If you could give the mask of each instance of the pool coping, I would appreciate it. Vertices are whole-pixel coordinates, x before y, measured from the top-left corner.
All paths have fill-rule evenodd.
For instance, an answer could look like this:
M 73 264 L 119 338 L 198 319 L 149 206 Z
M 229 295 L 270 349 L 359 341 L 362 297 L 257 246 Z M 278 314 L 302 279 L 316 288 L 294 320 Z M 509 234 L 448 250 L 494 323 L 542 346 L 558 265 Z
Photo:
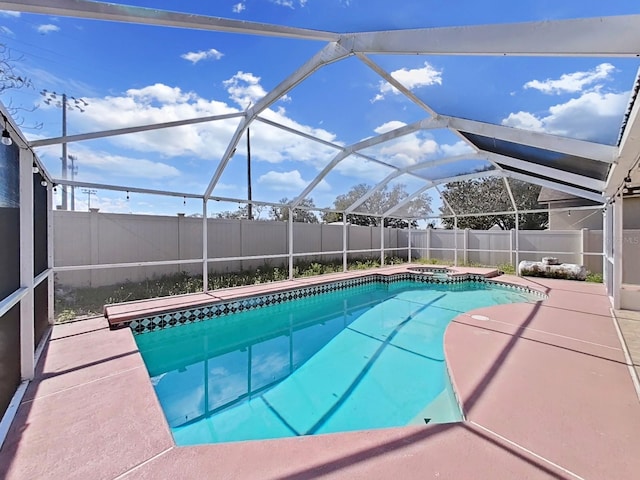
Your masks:
M 498 285 L 508 288 L 516 288 L 540 295 L 544 294 L 528 287 L 520 287 L 494 280 L 489 280 L 499 275 L 496 269 L 458 269 L 454 267 L 429 267 L 409 264 L 398 267 L 382 268 L 376 271 L 359 271 L 263 284 L 223 289 L 211 292 L 159 298 L 107 305 L 103 309 L 111 329 L 130 327 L 136 334 L 198 322 L 239 312 L 260 308 L 279 303 L 355 286 L 378 282 L 387 283 L 406 280 L 438 284 L 458 284 L 467 281 L 481 281 Z M 434 269 L 439 273 L 446 270 L 446 277 L 433 276 L 429 273 L 416 271 L 416 269 Z
M 446 330 L 444 343 L 450 375 L 464 408 L 466 423 L 396 428 L 265 441 L 240 442 L 194 447 L 175 447 L 130 329 L 109 330 L 105 318 L 56 326 L 39 364 L 37 376 L 28 388 L 0 454 L 0 475 L 10 479 L 33 478 L 235 478 L 386 478 L 397 476 L 404 478 L 588 478 L 633 478 L 640 468 L 640 458 L 635 454 L 640 447 L 636 426 L 640 424 L 640 408 L 610 313 L 610 304 L 602 285 L 547 279 L 525 279 L 505 275 L 506 282 L 538 289 L 549 296 L 541 302 L 498 306 L 475 310 L 456 317 Z M 470 316 L 479 312 L 491 319 L 485 323 Z M 505 358 L 504 346 L 511 347 Z

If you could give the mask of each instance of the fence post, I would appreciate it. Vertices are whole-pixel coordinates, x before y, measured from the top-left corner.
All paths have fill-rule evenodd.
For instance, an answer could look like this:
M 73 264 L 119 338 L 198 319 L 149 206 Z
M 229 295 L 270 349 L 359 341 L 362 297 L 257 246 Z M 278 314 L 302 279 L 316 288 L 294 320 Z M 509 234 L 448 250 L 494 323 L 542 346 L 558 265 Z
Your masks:
M 516 211 L 515 218 L 515 264 L 514 266 L 516 270 L 516 274 L 518 274 L 519 256 L 519 213 L 517 212 Z
M 515 239 L 514 241 L 515 234 L 514 236 L 515 230 L 511 229 L 509 233 L 510 233 L 510 247 L 509 245 L 510 255 L 509 262 L 513 267 L 514 265 L 514 251 Z
M 204 293 L 208 292 L 208 230 L 207 207 L 207 198 L 203 198 L 203 213 L 202 236 L 202 259 L 203 261 L 202 266 L 203 288 Z
M 288 220 L 288 276 L 289 280 L 293 280 L 293 267 L 294 269 L 293 262 L 293 209 L 289 207 L 288 210 L 289 215 Z
M 454 217 L 454 249 L 455 247 L 454 254 L 454 266 L 456 266 L 457 268 L 458 262 L 458 226 L 457 217 L 458 216 Z
M 100 264 L 99 251 L 99 216 L 98 209 L 90 209 L 89 216 L 90 214 L 90 252 L 91 264 Z M 90 273 L 90 287 L 93 287 L 94 279 L 94 274 L 95 270 L 91 268 Z
M 177 245 L 176 243 L 177 251 L 177 260 L 182 260 L 182 244 L 181 237 L 184 226 L 185 213 L 178 213 L 177 216 L 178 219 L 177 224 Z M 182 264 L 177 264 L 178 273 L 182 272 Z
M 584 228 L 582 229 L 581 230 L 581 244 L 580 259 L 580 263 L 581 265 L 585 265 L 585 252 L 587 248 L 586 242 L 588 238 L 588 229 Z
M 463 260 L 465 265 L 468 265 L 469 262 L 468 257 L 468 252 L 469 232 L 469 228 L 464 229 L 463 246 Z
M 427 252 L 426 253 L 426 259 L 429 260 L 430 260 L 430 250 L 431 242 L 432 228 L 427 228 L 426 247 Z
M 343 223 L 342 242 L 343 270 L 343 272 L 347 272 L 348 267 L 347 252 L 348 248 L 347 227 L 347 215 L 343 211 Z
M 412 261 L 411 241 L 411 221 L 409 221 L 408 228 L 408 263 L 411 263 Z
M 384 243 L 385 245 L 384 238 L 384 217 L 381 217 L 380 232 L 380 265 L 384 267 Z

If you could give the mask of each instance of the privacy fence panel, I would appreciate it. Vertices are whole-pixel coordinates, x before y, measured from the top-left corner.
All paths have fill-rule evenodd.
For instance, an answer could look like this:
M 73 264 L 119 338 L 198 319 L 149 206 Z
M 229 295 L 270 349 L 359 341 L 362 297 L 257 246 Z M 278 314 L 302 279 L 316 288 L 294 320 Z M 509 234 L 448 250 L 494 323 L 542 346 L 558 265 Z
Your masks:
M 640 285 L 640 230 L 625 230 L 623 237 L 623 256 L 624 260 L 623 271 L 623 283 L 630 284 Z
M 549 256 L 558 258 L 561 263 L 581 263 L 582 258 L 580 254 L 582 251 L 582 230 L 576 231 L 525 231 L 519 232 L 519 240 L 520 260 L 540 261 L 542 257 Z M 574 253 L 562 253 L 564 252 L 576 252 Z
M 479 231 L 469 230 L 467 234 L 468 238 L 467 246 L 468 252 L 467 254 L 469 263 L 484 265 L 498 265 L 512 262 L 512 254 L 511 250 L 512 238 L 512 232 L 499 230 Z
M 202 218 L 161 216 L 55 211 L 55 266 L 105 264 L 128 262 L 196 260 L 202 257 Z M 208 258 L 221 260 L 208 262 L 210 272 L 231 272 L 268 265 L 275 266 L 286 265 L 288 252 L 288 222 L 210 218 L 208 222 Z M 412 229 L 411 233 L 412 259 L 433 259 L 453 263 L 457 236 L 457 256 L 459 264 L 498 265 L 515 262 L 516 232 L 496 230 L 485 231 L 432 229 L 424 230 Z M 544 256 L 554 256 L 566 263 L 584 263 L 591 272 L 602 272 L 602 231 L 578 230 L 574 231 L 518 231 L 519 260 L 539 260 Z M 169 273 L 187 272 L 194 275 L 201 273 L 201 260 L 194 263 L 57 272 L 58 282 L 73 287 L 110 285 L 128 280 L 136 282 Z M 296 257 L 296 261 L 340 260 L 342 251 L 343 225 L 293 223 L 294 254 L 310 253 Z M 347 244 L 350 251 L 349 259 L 379 256 L 381 231 L 379 227 L 349 225 L 347 229 Z M 383 228 L 385 255 L 407 258 L 408 229 Z M 630 249 L 640 245 L 640 231 L 626 231 L 625 246 Z M 242 257 L 281 254 L 282 258 L 244 260 L 222 260 L 231 257 Z M 625 267 L 625 281 L 635 281 L 640 265 Z M 630 261 L 640 261 L 640 255 L 632 255 Z M 341 252 L 325 256 L 320 252 Z

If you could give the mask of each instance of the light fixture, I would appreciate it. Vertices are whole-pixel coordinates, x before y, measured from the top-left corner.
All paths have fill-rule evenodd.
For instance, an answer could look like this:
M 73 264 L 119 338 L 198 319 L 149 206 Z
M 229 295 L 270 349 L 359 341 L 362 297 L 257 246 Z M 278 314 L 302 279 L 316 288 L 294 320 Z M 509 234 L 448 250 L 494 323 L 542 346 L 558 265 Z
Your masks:
M 1 140 L 2 144 L 9 146 L 13 143 L 12 139 L 7 129 L 7 118 L 6 118 L 3 113 L 2 117 L 4 121 L 4 128 L 2 133 Z
M 39 173 L 39 168 L 37 166 L 33 166 L 32 169 L 32 173 L 35 174 Z
M 571 211 L 569 210 L 567 214 L 569 216 L 571 216 Z
M 42 180 L 41 183 L 42 186 L 45 187 L 48 185 L 46 180 Z

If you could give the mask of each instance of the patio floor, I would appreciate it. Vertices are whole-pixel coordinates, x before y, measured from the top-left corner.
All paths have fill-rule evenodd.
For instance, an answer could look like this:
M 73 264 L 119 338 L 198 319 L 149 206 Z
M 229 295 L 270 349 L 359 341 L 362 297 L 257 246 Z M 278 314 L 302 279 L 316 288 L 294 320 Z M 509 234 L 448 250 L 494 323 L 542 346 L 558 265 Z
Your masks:
M 549 478 L 586 479 L 636 479 L 640 471 L 640 404 L 602 284 L 502 276 L 498 280 L 527 285 L 548 294 L 548 299 L 538 303 L 503 305 L 480 309 L 458 316 L 449 326 L 444 339 L 447 359 L 467 420 L 459 424 L 430 425 L 272 440 L 176 448 L 129 328 L 111 331 L 103 318 L 55 326 L 39 362 L 35 380 L 29 385 L 0 454 L 0 479 L 114 479 L 205 478 L 228 479 L 378 478 L 525 479 Z M 488 320 L 472 319 L 472 313 L 487 316 Z

